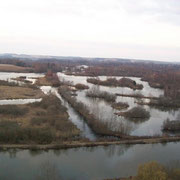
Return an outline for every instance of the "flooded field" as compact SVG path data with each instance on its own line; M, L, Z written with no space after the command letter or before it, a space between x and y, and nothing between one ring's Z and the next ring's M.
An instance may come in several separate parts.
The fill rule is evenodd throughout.
M174 120L178 118L179 114L179 109L173 110L174 109L163 110L152 107L145 105L142 106L150 113L150 118L142 121L134 122L125 118L120 116L114 115L114 113L119 111L113 109L110 104L104 101L105 100L94 99L86 97L86 93L87 89L82 91L77 91L77 100L82 102L89 106L89 110L97 116L100 116L103 121L107 121L108 122L112 120L110 119L116 119L116 123L122 122L127 124L131 130L129 134L134 135L142 136L147 135L151 136L156 135L163 135L162 128L163 123L168 117L170 120ZM164 94L163 90L159 89L151 88L148 83L140 80L140 78L130 77L131 79L136 81L136 83L143 84L144 88L141 90L133 90L129 88L118 87L114 87L100 86L99 84L99 89L103 91L106 91L111 93L134 94L139 94L139 93L145 96L156 97L158 97ZM88 77L80 76L72 76L66 75L62 73L58 73L58 76L62 79L64 79L73 83L74 84L80 83L88 85L90 88L97 85L94 85L86 81ZM126 97L117 96L116 102L125 102L129 104L129 108L127 110L141 105L136 104L137 100L136 98ZM104 80L108 77L104 76L99 76L98 78L102 80ZM115 77L119 79L123 77ZM147 103L150 100L146 99Z
M97 147L79 148L73 149L41 151L19 150L18 149L14 150L2 151L0 153L0 179L7 180L11 179L20 180L33 180L39 177L39 171L43 175L47 168L53 169L53 173L56 174L63 179L70 180L79 179L90 180L94 179L101 180L106 178L125 177L135 175L139 164L154 160L166 165L172 162L180 160L179 153L180 143L169 143L165 144L128 145L113 145L105 147L101 146ZM86 90L82 91L77 91L77 100L82 102L89 106L90 111L105 121L109 121L113 118L115 118L117 124L122 121L131 127L130 135L162 135L161 126L166 118L173 120L177 118L179 114L179 110L169 110L165 111L147 106L143 106L146 110L150 112L150 118L144 121L138 122L133 122L123 117L117 117L114 113L119 111L113 109L110 104L102 100L94 99L86 97ZM57 89L50 86L41 86L40 88L45 94L52 93L59 97L63 103L64 106L68 109L69 119L71 121L81 130L81 136L89 139L93 141L97 139L97 137L83 119L58 93ZM143 82L138 78L131 78L144 86L143 90L138 90L134 91L128 88L116 87L118 88L110 87L100 86L101 90L113 93L123 93L127 94L134 93L140 93L146 96L151 96L158 97L163 94L163 91L159 89L154 89L149 86L147 82ZM26 79L33 79L32 84L35 80L31 77L38 77L43 76L42 74L20 73L0 73L0 79L4 80L8 80L13 77L26 76ZM61 73L57 73L59 77L72 82L75 84L80 83L86 84L90 87L95 86L86 82L87 77L67 76ZM23 104L42 100L40 99L17 99L15 100L1 100L0 105L9 104ZM129 105L129 109L137 106L137 100L134 98L117 96L116 102L127 102ZM106 77L100 77L100 79L106 79Z

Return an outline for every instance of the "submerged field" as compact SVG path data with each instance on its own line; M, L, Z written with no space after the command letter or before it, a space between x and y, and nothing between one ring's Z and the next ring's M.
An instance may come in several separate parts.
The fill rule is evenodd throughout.
M138 98L139 95L154 98L158 98L164 94L164 90L150 87L147 82L141 81L140 78L136 78L132 77L131 79L135 80L139 84L143 85L143 90L133 90L129 88L123 87L112 87L97 85L100 91L105 91L112 94L117 94L115 93L124 94L133 94L136 96L132 97L117 96L115 102L121 104L125 103L129 106L124 109L119 108L119 109L113 107L112 103L107 102L104 99L87 97L86 94L89 90L80 90L76 91L77 96L76 97L77 101L82 102L87 105L90 111L97 117L101 117L100 119L105 122L109 123L113 121L115 128L119 123L124 123L129 130L131 128L130 135L143 136L152 136L163 135L164 133L162 130L163 122L168 118L171 120L176 120L179 116L179 109L159 107L144 105L139 105L141 101L145 102L149 102L151 100L148 98L144 98L142 99ZM128 118L121 116L117 116L116 113L127 112L136 107L141 107L146 110L149 114L149 118ZM81 83L86 85L90 87L91 90L95 85L87 82L88 77L80 76L71 76L60 73L58 74L60 79L64 79L73 83L74 84ZM102 76L97 77L102 80L104 80L108 77ZM169 132L169 135L173 135L173 133ZM119 79L122 77L117 77L115 78Z

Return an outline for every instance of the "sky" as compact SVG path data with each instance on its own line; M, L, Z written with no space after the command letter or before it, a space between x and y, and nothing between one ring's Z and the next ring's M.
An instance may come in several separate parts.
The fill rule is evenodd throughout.
M95 57L118 58L124 58L141 59L165 61L180 61L180 0L0 0L0 53L16 53L21 54L44 55L69 56Z

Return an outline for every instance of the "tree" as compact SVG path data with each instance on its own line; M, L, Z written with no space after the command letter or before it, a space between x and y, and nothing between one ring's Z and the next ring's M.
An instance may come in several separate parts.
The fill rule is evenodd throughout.
M164 167L156 162L154 161L152 162L150 162L143 165L140 165L138 169L138 173L136 179L137 180L167 180L168 178L168 176L166 172Z

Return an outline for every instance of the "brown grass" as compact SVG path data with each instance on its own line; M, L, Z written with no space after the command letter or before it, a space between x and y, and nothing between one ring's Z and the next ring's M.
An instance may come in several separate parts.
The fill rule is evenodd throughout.
M38 78L35 84L39 86L52 86L52 84L49 80L48 81L46 77L41 77L39 78Z
M0 98L1 100L6 99L33 99L40 98L44 96L43 92L39 89L35 89L27 87L13 86L0 86Z
M31 68L16 66L17 65L4 64L0 64L0 71L3 72L29 72L33 70Z
M53 132L54 132L55 136L53 140L54 142L57 141L62 141L71 140L80 135L80 130L68 119L69 117L67 111L67 110L63 105L62 107L61 101L55 96L51 95L49 96L45 96L41 102L36 102L31 104L21 105L11 105L11 108L16 108L17 110L21 110L26 109L26 112L21 114L19 113L17 116L16 112L13 114L8 114L8 109L5 107L9 108L8 105L2 105L3 113L0 114L0 123L3 122L7 122L6 124L11 124L9 123L8 122L12 122L17 123L18 126L23 129L29 129L27 128L36 129L40 131L42 130L40 129L48 129L48 131ZM11 130L10 127L6 127ZM0 135L1 137L1 133L0 131Z

